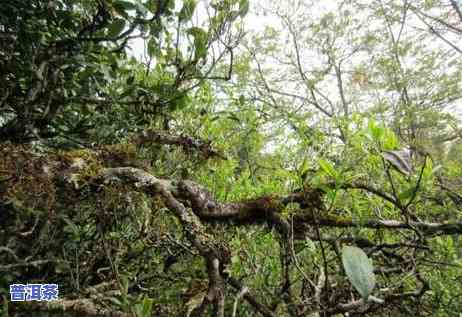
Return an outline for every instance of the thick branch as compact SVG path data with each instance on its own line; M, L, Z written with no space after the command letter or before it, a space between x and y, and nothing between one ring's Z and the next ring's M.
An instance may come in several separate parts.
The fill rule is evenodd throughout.
M329 227L357 227L373 229L387 229L392 230L401 229L420 230L429 235L441 235L462 234L462 222L450 223L442 223L424 222L416 221L402 222L394 220L380 220L372 219L361 221L346 217L324 216L317 219L320 226ZM310 225L314 224L314 219L308 215L298 215L294 217L294 226L298 223L298 227L293 229L297 232L303 232L307 231L306 225Z
M175 192L174 184L169 181L159 179L142 170L128 167L129 168L114 168L104 169L99 177L104 183L121 181L130 183L150 194L159 194L170 211L174 213L181 223L188 239L206 261L209 280L209 290L203 304L199 309L204 313L207 303L213 303L215 307L216 316L220 317L224 316L224 289L220 269L225 267L230 261L230 251L226 248L217 244L215 239L206 232L199 218L189 209L176 199L172 192Z
M176 145L180 146L186 150L194 150L199 152L207 159L212 157L216 157L220 158L225 159L223 155L211 147L210 142L204 141L199 139L195 139L189 136L184 135L178 136L171 135L167 133L162 131L150 130L146 130L136 137L135 136L134 142L139 145L150 143L155 143L169 145Z
M322 208L319 191L315 190L292 194L285 197L266 196L251 200L228 203L219 203L215 201L210 193L202 186L191 181L185 181L174 183L168 180L161 180L142 170L128 167L129 168L115 168L105 169L101 175L105 180L122 179L132 182L138 187L154 190L165 198L167 206L186 224L196 222L201 223L199 219L208 220L236 221L250 223L256 223L264 221L274 224L274 214L282 212L286 204L295 202L307 208ZM320 226L329 227L360 227L374 229L386 229L393 230L402 229L419 230L426 234L462 234L462 222L448 223L441 223L417 221L402 222L395 220L380 220L376 219L356 220L350 217L340 217L333 215L319 215L316 221ZM296 236L310 230L307 226L315 225L315 219L308 213L300 212L294 216L294 232ZM177 199L186 200L191 206L193 212L188 211ZM195 235L199 234L200 230L192 234ZM203 249L203 254L210 252ZM201 242L196 242L201 246Z

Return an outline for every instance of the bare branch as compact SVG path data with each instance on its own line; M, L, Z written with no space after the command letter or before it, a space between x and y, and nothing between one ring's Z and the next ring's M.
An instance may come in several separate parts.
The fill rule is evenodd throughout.
M193 149L201 153L205 159L213 157L217 157L222 159L226 159L222 154L215 150L211 146L211 142L207 142L199 139L195 139L189 136L184 135L176 136L167 133L163 131L150 130L146 130L141 133L135 137L133 139L136 144L141 145L151 143L155 143L169 145L177 145L181 146L184 150L189 150Z

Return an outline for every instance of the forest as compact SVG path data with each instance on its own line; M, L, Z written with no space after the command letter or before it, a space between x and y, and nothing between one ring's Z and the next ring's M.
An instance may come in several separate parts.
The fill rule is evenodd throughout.
M0 0L0 317L29 316L45 317L258 316L336 317L347 316L462 316L462 0L444 0Z

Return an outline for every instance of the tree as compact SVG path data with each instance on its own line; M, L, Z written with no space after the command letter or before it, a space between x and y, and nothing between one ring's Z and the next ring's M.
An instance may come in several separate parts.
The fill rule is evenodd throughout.
M88 315L149 316L229 316L251 315L278 316L395 315L450 316L462 309L461 266L462 168L460 158L460 115L450 111L460 106L461 65L457 48L458 4L453 1L335 1L328 5L314 1L262 2L246 19L257 19L259 13L271 18L271 26L245 33L243 20L249 10L248 1L8 1L0 13L2 30L2 103L0 107L0 239L2 295L9 292L4 286L20 280L29 283L60 282L60 300L53 302L13 303L3 296L2 311L11 313L61 310ZM129 47L145 47L141 55Z
M113 124L116 116L123 112L133 125L145 125L148 119L184 106L188 91L196 87L209 77L226 79L232 67L232 52L241 35L232 33L230 29L232 21L238 17L238 13L229 11L233 1L217 6L200 8L208 11L209 17L197 25L191 21L196 7L196 1L186 1L179 12L175 12L175 1L148 1L144 2L114 1L14 1L6 1L2 9L2 77L5 81L2 90L1 116L4 122L1 127L0 136L2 140L25 142L35 139L59 136L85 137L87 131L103 124ZM148 61L146 65L134 59L127 51L130 45L136 45L136 41L144 43ZM213 73L216 64L230 55L229 70L224 75ZM110 135L114 132L108 127Z

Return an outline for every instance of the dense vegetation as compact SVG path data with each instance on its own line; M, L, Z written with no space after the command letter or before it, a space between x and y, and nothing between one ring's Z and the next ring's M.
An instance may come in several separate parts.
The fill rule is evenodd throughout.
M462 300L462 4L456 0L410 1L406 0L280 1L210 0L3 0L0 5L0 284L2 316L348 316L461 316ZM58 283L60 300L49 302L10 302L9 285L17 283Z

